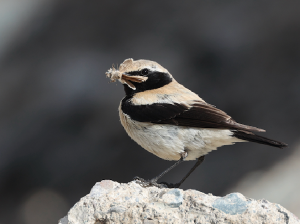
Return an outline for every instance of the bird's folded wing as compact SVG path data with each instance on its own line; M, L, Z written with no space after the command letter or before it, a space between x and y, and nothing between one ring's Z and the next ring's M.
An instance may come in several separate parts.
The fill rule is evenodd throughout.
M264 130L258 128L240 124L235 121L228 115L223 111L211 105L207 104L199 103L194 103L192 107L178 115L174 118L166 120L162 120L158 122L154 122L152 123L168 124L172 124L180 126L194 127L203 128L209 128L230 129L260 132L264 132Z
M265 130L241 124L236 122L228 115L223 111L209 104L203 103L205 102L196 101L189 105L173 103L175 104L158 103L147 105L141 105L123 104L122 107L123 112L128 115L133 119L137 121L144 122L149 122L157 124L167 124L179 126L206 128L231 129L247 131L262 132Z
M168 120L176 117L189 109L189 105L178 104L158 103L142 105L134 105L129 101L125 101L123 100L121 108L124 113L128 115L131 119L142 122L159 122L163 120Z

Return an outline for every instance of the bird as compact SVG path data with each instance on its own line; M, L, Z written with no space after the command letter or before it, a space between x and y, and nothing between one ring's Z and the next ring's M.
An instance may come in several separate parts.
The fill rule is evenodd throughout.
M121 101L118 109L121 123L128 135L138 144L146 150L162 159L176 161L175 164L170 167L157 176L149 180L138 177L133 179L145 187L154 186L159 187L178 188L195 169L203 162L206 155L213 150L224 145L231 145L237 142L254 142L280 148L285 148L287 144L255 134L254 132L265 132L265 130L239 123L234 120L225 112L206 102L195 93L177 82L173 77L169 71L156 62L142 59L138 61L128 57L118 68L112 67L105 74L113 82L119 81L124 85L125 96ZM190 161L196 160L195 164L192 168L179 182L174 184L163 182L158 184L158 180L172 169L184 161Z

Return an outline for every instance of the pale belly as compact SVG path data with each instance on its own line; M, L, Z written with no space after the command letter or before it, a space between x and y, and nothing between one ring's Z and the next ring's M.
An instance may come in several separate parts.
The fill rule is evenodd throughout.
M211 151L216 149L221 146L234 144L234 142L242 142L244 141L231 136L231 131L229 130L202 128L195 128L167 125L152 124L152 123L133 121L125 115L120 113L121 123L130 137L146 150L165 160L179 160L182 152L186 151L189 154L185 160L194 160L203 155L205 155Z

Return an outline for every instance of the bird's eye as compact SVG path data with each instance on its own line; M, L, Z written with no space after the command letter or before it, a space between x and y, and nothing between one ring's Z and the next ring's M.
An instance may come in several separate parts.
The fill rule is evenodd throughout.
M141 72L142 75L146 75L150 72L149 71L148 69L145 69L141 70Z

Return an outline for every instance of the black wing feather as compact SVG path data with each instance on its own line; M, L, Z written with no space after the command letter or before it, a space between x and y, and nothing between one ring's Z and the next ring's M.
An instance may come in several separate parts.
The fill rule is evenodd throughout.
M142 122L153 122L153 123L162 121L163 120L169 120L173 118L187 110L190 108L186 105L180 104L173 104L157 103L149 105L134 105L132 104L130 99L126 99L126 96L122 101L122 103L121 108L123 112L131 117L131 119Z
M275 147L282 148L289 146L285 143L278 141L274 140L261 136L255 134L250 132L240 131L233 130L233 136L240 139L252 142L257 142L255 143L263 144Z
M182 112L172 119L164 120L157 122L152 123L168 124L172 124L180 126L194 127L203 128L208 128L231 129L262 132L264 130L249 126L240 124L236 122L228 115L223 111L211 105L202 103L194 103L192 107L187 110Z

